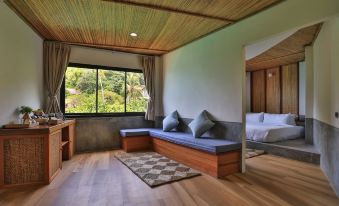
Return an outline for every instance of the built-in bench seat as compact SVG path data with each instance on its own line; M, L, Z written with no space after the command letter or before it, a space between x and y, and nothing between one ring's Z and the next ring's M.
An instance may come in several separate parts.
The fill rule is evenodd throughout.
M147 136L149 135L149 131L154 128L139 128L137 129L124 129L120 130L120 133L121 137L125 137L142 136Z
M161 129L146 128L144 129L131 129L121 130L121 137L142 136L149 136L157 138L177 144L185 146L191 148L215 154L223 153L227 152L241 149L241 143L239 143L232 141L221 139L210 138L208 137L194 138L191 133L177 132L165 132Z
M188 133L172 131L174 132L165 132L161 129L149 128L143 128L139 129L124 129L120 131L123 149L128 152L147 150L152 150L176 160L194 168L199 169L215 177L221 177L239 171L240 167L241 153L241 143L236 142L223 139L218 139L206 137L194 138L192 134Z

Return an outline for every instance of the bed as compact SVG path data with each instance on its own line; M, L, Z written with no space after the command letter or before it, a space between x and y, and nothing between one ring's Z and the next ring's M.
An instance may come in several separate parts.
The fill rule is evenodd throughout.
M247 140L255 141L260 142L277 142L287 140L296 139L304 135L304 127L295 125L294 115L289 114L278 114L256 113L250 113L252 114L247 114L246 119L247 120L246 125L246 132Z
M265 142L276 142L293 139L296 139L303 136L304 131L304 127L300 126L296 126L285 124L260 123L247 123L246 126L246 131L247 139L252 141Z

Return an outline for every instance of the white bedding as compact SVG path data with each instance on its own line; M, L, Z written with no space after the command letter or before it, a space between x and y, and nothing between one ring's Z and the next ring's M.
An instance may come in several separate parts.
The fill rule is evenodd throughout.
M246 131L247 139L249 140L261 142L276 142L286 140L299 138L299 137L303 136L304 132L304 127L300 126L296 126L285 124L260 123L247 123L246 127Z

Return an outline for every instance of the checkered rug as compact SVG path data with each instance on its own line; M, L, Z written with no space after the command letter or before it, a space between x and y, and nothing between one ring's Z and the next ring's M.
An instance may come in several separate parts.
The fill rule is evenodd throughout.
M140 178L147 184L151 187L153 187L188 178L200 175L200 173L184 165L169 159L157 153L153 152L146 152L130 153L120 152L115 154L116 158L124 164Z

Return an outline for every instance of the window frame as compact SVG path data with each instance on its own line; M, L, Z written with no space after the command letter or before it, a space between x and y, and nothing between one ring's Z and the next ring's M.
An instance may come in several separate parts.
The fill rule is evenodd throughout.
M70 62L67 67L73 67L85 69L92 69L96 70L96 112L94 113L65 113L65 102L66 98L65 83L66 74L64 77L60 91L60 106L61 110L65 117L72 118L98 117L111 117L132 116L145 116L145 112L127 112L127 74L128 72L139 73L143 73L141 69L134 69L118 67L114 67L98 65L86 64L74 63ZM106 113L98 113L98 89L99 87L98 82L98 78L99 70L106 70L124 72L125 74L125 79L124 83L125 89L124 87L125 92L124 101L124 112Z

